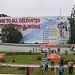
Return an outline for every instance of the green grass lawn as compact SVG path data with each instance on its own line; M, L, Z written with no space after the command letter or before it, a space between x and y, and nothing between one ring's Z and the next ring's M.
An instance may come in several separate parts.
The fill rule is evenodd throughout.
M43 58L45 55L43 54L38 54L34 55L5 55L4 58L5 62L3 63L8 63L21 64L41 64L39 63L43 60L37 60L37 59L39 56ZM18 70L18 68L16 67L0 67L0 74L24 74L25 75L26 73L26 71L24 70ZM67 60L71 59L75 60L75 55L74 55L71 53L67 55L63 54L60 53L59 55L65 59L63 60ZM33 68L33 71L31 71L31 75L42 75L40 69L38 68ZM54 75L55 73L55 71L51 71L51 69L49 69L49 71L44 73L44 75ZM69 75L68 72L68 68L65 68L64 75ZM56 62L55 60L55 65L58 65L59 64L59 60L57 60ZM55 70L57 70L56 73L56 75L59 75L58 68ZM75 75L75 67L74 69L74 74L71 75ZM4 52L0 52L0 53L7 54ZM14 58L15 60L15 62L11 62L13 61ZM50 61L49 60L49 62L50 62Z
M5 58L4 59L6 63L13 63L12 60L13 60L13 57L15 59L15 62L13 62L18 64L40 64L41 60L37 60L37 58L39 55L11 55L11 56L5 56ZM15 58L14 57L15 57Z
M26 70L18 70L18 68L16 67L0 67L0 74L22 74L26 75ZM42 75L40 68L33 68L33 69L30 73L30 75ZM55 75L55 70L53 71L52 72L51 68L49 68L49 71L45 71L44 74L45 75ZM68 68L65 68L64 73L64 75L69 75L68 72ZM56 68L56 75L59 75L59 70L60 69ZM75 75L75 69L74 67L74 71L72 75Z
M38 56L40 56L44 58L44 54L38 54L36 55L5 55L4 59L5 61L5 63L12 63L14 62L12 62L14 58L15 60L16 61L13 63L19 64L41 64L39 63L43 60L37 60ZM70 54L67 55L63 54L59 54L60 56L64 58L64 60L68 60L72 59L75 60L75 55L74 55L70 53ZM59 64L59 60L56 60L55 63L58 64Z

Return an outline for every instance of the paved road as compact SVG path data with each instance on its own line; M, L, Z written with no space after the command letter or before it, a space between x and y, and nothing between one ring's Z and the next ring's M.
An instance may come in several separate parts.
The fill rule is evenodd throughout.
M29 47L39 47L41 45L47 45L45 44L32 44L34 43L27 44L29 43L25 44L20 44L8 43L0 43L0 45L5 45L12 46L16 46ZM71 44L59 44L53 47L63 47L67 48L71 46Z
M35 52L37 51L38 52L42 52L38 49L40 49L39 46L43 44L36 44L38 45L34 44L8 44L4 43L6 44L2 43L4 44L0 44L0 51L4 51L13 52L29 52L31 49L33 52L33 47ZM67 51L70 52L70 48L68 47L71 45L60 45L62 46L59 45L52 47L49 48L57 50L57 49L59 46L62 54L63 52L64 54L65 50L69 50ZM47 47L42 50L48 50L48 47Z

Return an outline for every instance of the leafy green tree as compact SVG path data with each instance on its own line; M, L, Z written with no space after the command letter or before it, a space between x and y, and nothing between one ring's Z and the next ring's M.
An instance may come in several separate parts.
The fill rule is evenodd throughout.
M2 29L1 33L2 31L2 39L1 37L2 41L2 42L13 43L19 43L21 41L22 37L22 33L20 31L13 27L8 25L5 25Z
M70 22L70 41L71 45L73 43L75 43L75 4L74 7L72 9L71 15L68 19Z

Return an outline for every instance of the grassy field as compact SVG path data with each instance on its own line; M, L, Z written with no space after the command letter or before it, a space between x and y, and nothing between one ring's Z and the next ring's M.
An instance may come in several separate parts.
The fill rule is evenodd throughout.
M18 68L16 67L0 67L0 74L22 74L26 75L26 70L18 70ZM40 68L33 68L33 69L30 73L30 75L42 75ZM44 74L45 75L55 75L55 70L53 71L52 72L51 68L49 68L49 71L45 71ZM64 73L64 75L69 75L68 72L68 68L65 68ZM59 70L60 69L56 68L56 75L59 75ZM74 67L74 71L72 75L75 75L75 69Z
M44 54L40 54L30 55L5 55L7 54L4 52L0 52L4 54L5 54L4 58L5 62L3 63L8 63L21 64L41 64L39 63L43 60L37 60L38 57L40 57L44 58L46 56ZM25 75L26 73L26 71L24 70L18 70L18 67L1 67L0 65L0 74L24 74ZM74 55L71 53L67 55L59 53L60 56L64 58L64 60L68 60L71 59L75 60L75 55ZM33 71L31 71L31 75L42 75L40 69L41 68L33 68ZM45 70L44 75L55 75L55 71L51 71L50 67L48 72L47 73ZM69 75L68 72L68 68L65 68L64 75ZM55 65L58 65L59 64L59 60L57 60L56 62L55 60ZM57 70L56 73L56 75L59 75L58 68L55 70ZM75 67L74 69L74 74L71 75L75 75ZM13 61L14 58L15 60L15 62L11 62ZM49 62L50 62L50 61L49 60Z
M14 58L15 60L16 61L13 63L19 64L40 64L41 60L37 60L37 57L40 55L13 55L9 56L5 56L4 60L5 60L6 63L12 63L14 62L12 62ZM29 63L29 61L30 61L30 62Z
M16 61L13 63L19 64L41 64L39 63L43 60L37 60L37 59L39 56L43 58L44 58L44 54L39 54L41 55L38 54L36 55L5 55L4 59L5 61L5 63L12 63L14 62L12 62L14 58L15 60ZM75 55L71 54L66 55L64 54L59 54L60 56L64 58L64 60L68 60L72 59L75 60ZM56 64L60 63L59 62L59 60L55 61ZM29 61L30 61L30 62L29 63Z

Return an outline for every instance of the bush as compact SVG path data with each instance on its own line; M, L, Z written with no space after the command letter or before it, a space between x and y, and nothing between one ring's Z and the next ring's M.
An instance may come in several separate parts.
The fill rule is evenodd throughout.
M24 42L21 43L24 44Z
M33 52L7 52L6 55L36 55L41 53Z
M38 44L38 42L35 42L35 44Z

